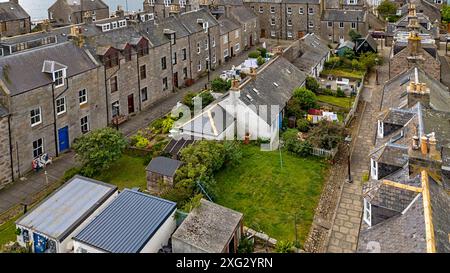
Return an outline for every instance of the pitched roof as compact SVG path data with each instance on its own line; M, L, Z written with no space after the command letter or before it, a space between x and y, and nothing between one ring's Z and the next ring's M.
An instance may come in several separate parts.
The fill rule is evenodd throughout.
M240 25L232 20L228 18L223 17L218 20L219 21L220 35L223 35L240 28Z
M83 177L77 175L67 182L51 195L45 199L33 209L16 221L16 224L56 239L62 241L71 233L106 200L117 190L116 186L91 179Z
M183 164L183 162L173 159L159 156L152 159L146 168L146 170L150 172L154 172L162 175L167 176L173 177L178 168Z
M332 9L328 9L323 12L322 19L324 21L348 22L360 22L362 23L366 21L366 15L365 11L361 10L344 10Z
M85 11L103 9L109 8L109 7L106 3L101 0L66 0L69 5L72 6L73 10L80 11Z
M97 64L88 56L84 49L78 47L71 42L60 43L11 55L0 58L0 79L6 86L12 95L17 95L39 87L51 84L53 80L51 75L42 71L43 65L45 61L53 61L68 67L67 68L66 76L70 77L96 68Z
M242 23L244 23L250 20L255 19L257 18L257 14L249 7L245 6L234 6L230 8L230 14L235 17L234 18Z
M360 49L364 43L365 42L367 42L374 51L377 51L377 47L378 47L377 43L374 38L373 38L371 34L369 34L364 38L360 39L357 43L358 43L358 45L356 49L356 51L360 50Z
M376 150L370 154L370 157L377 161L377 162L393 166L402 167L407 163L408 146L399 145L391 143L387 143L382 146L377 150Z
M128 189L124 189L109 205L73 238L75 240L111 253L138 253L172 214L176 209L176 203L146 194Z
M324 41L319 37L312 33L306 35L299 40L300 46L302 49L301 54L298 58L294 59L292 63L301 70L306 72L310 72L312 68L313 68L320 64L323 59L327 57L330 53L330 49L325 41Z
M198 249L208 253L221 253L225 248L232 237L236 228L238 227L243 218L243 214L206 200L202 199L199 206L193 209L172 236L173 239L176 239L193 246Z
M8 21L25 19L30 17L29 15L20 5L10 1L6 2L1 2L0 5L0 22Z
M0 106L0 117L4 117L8 115L9 113L9 112L6 108L1 105Z
M178 18L190 33L196 33L204 30L203 29L202 26L198 23L197 19L201 19L205 22L207 22L209 27L217 26L219 24L217 20L213 15L204 9L198 9L200 10L195 10L183 13L180 14Z

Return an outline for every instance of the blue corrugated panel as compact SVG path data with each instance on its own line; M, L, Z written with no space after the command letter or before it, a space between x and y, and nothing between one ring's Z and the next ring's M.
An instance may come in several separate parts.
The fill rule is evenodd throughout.
M159 228L176 209L176 203L153 196L127 189L124 189L113 202L109 205L78 234L73 239L104 251L115 253L138 253L152 237Z

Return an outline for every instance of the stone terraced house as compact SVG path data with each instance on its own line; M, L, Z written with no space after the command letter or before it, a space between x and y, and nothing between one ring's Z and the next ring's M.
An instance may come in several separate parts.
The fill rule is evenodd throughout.
M17 35L24 34L31 32L31 22L29 14L21 7L18 0L12 0L0 3L0 36L3 37L13 36ZM0 57L2 53L0 50Z
M48 8L48 17L51 23L52 23L56 26L58 26L83 23L85 19L85 15L87 12L91 14L93 21L109 18L109 6L101 0L56 0L54 4Z
M368 25L366 21L367 15L366 11L360 10L348 10L328 9L323 12L322 16L320 29L322 38L329 42L336 43L341 43L347 40L350 40L349 32L353 30L359 33L364 37L368 34Z

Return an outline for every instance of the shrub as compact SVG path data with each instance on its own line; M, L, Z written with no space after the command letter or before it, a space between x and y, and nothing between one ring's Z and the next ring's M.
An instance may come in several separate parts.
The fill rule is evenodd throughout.
M304 119L298 119L297 122L297 129L301 132L307 132L309 130L310 126L310 124L308 120Z
M133 139L135 139L135 145L133 145L137 148L143 149L147 148L150 144L150 141L145 137L139 134L138 134L134 136L133 135Z
M351 29L348 34L349 34L350 37L353 42L355 42L363 36L358 32L352 29Z
M369 173L368 171L364 171L362 175L362 181L363 183L369 181Z
M334 94L333 90L332 90L329 88L324 88L320 90L321 93L325 95L332 96L334 96Z
M265 63L265 59L263 57L259 56L257 59L257 65L260 66L264 64Z
M201 98L202 104L202 108L206 107L208 105L215 100L211 93L208 91L204 91L206 92L202 92L199 96Z
M259 51L253 51L249 53L248 56L249 58L253 58L255 59L261 56L261 52Z
M345 97L345 92L339 87L338 87L336 92L336 96L339 97Z
M299 104L300 108L303 110L308 110L317 106L317 98L315 94L311 91L304 87L300 87L302 88L295 88L293 94L294 102Z
M258 48L257 47L257 51L259 51L261 56L265 58L267 54L267 49L265 48L260 48L262 47Z
M332 68L341 66L342 62L341 58L337 56L332 56L334 57L330 57L328 61L325 63L325 67L328 68Z
M155 133L161 130L162 126L163 118L159 118L155 120L154 120L151 124L150 126L151 130L155 131Z
M223 93L229 90L231 86L231 81L226 81L219 77L217 77L212 81L211 86L212 90L215 92Z
M238 247L238 253L253 253L254 251L254 240L245 237L241 237Z
M306 88L316 93L318 92L320 88L320 84L318 82L314 77L308 76L306 79Z
M121 156L127 145L127 141L119 131L111 128L102 128L91 132L82 136L74 141L73 148L80 159L84 167L83 170L86 174L93 174L97 172L108 168L116 160Z
M292 253L294 252L293 247L294 249L294 244L292 242L286 241L278 241L276 246L275 247L275 252L280 253Z
M339 142L343 140L344 128L340 124L323 120L310 130L308 140L315 146L325 149L330 150L336 147Z
M188 92L183 98L182 103L187 106L191 109L195 108L194 107L194 103L193 99L196 95L196 93L192 92Z
M82 170L82 168L80 167L73 167L65 171L63 177L63 181L66 182L76 175L79 174L81 174Z

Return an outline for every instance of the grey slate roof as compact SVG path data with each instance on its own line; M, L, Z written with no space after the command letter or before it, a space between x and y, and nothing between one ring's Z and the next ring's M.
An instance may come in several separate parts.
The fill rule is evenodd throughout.
M40 203L33 209L16 221L16 224L33 230L37 232L55 239L59 241L63 240L90 215L107 199L117 190L116 186L83 177L77 175L67 182L55 192Z
M306 72L310 72L312 68L316 67L318 64L330 54L330 50L326 42L319 37L313 33L306 35L299 40L303 49L302 50L302 55L298 58L295 59L292 63L301 70Z
M9 111L7 109L0 105L0 117L4 117L8 115L9 113Z
M380 163L381 163L393 166L402 167L407 163L408 147L406 146L389 143L387 143L381 147L370 155L373 159Z
M200 9L196 11L191 11L180 14L178 18L190 33L196 33L204 30L203 29L202 27L198 22L197 24L197 19L202 19L209 24L209 27L217 26L219 24L218 22L213 15L204 9Z
M6 2L1 2L0 5L0 22L18 20L25 19L30 17L29 15L20 5L10 1Z
M138 253L158 230L163 223L169 218L176 209L176 203L153 196L129 189L125 189L98 215L72 239L105 251L113 253Z
M383 119L383 123L386 123L391 124L404 126L405 124L413 118L416 113L413 111L403 110L393 108L395 109L390 109Z
M356 51L358 51L364 43L365 42L367 42L374 51L377 51L377 43L370 33L365 37L359 41L357 43Z
M36 88L47 85L52 83L52 75L42 72L44 61L54 61L67 66L67 78L96 68L97 64L93 62L85 51L70 42L65 43L53 45L8 56L0 58L0 80L2 80L10 91L12 95L17 95Z
M146 171L153 172L166 176L173 177L178 168L183 164L183 162L173 159L159 156L152 159L149 164L146 168Z
M243 218L243 214L203 199L202 199L199 206L192 210L180 226L171 237L184 242L208 253L220 253L225 249L235 230L239 225Z
M257 18L257 14L249 7L245 6L234 6L230 8L230 14L235 17L235 19L242 23L244 23L250 20L255 19Z
M322 19L324 21L345 22L365 22L366 18L366 14L365 11L359 10L342 10L332 9L328 9L323 12Z
M219 21L220 35L223 35L240 28L240 25L236 23L232 20L228 18L223 17L218 20Z
M259 70L255 80L251 80L241 88L240 100L246 104L256 106L251 108L258 114L259 105L263 105L267 106L267 116L261 116L264 119L270 126L278 113L270 113L273 112L270 107L274 105L279 106L280 111L284 108L291 97L292 97L294 89L303 85L306 79L306 74L300 70L286 59L281 56L268 62L261 68ZM255 89L259 92L257 93L253 90ZM276 87L274 83L279 84Z

